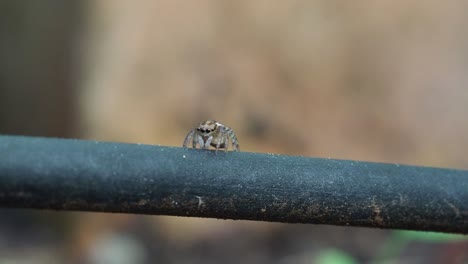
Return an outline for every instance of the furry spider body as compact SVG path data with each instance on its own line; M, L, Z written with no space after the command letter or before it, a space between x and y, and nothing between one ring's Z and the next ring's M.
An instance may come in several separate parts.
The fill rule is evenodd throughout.
M207 149L211 146L217 150L222 149L227 152L229 145L230 140L232 147L234 151L240 151L239 146L237 138L235 134L231 128L224 125L216 121L212 120L209 120L204 122L200 123L198 127L191 130L187 135L184 140L183 147L188 147L191 139L193 149L194 148L197 148L197 143L201 149Z

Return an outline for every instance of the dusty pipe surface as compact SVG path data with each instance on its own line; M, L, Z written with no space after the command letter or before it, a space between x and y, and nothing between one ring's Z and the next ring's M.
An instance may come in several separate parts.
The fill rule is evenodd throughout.
M90 211L235 219L295 223L323 224L434 231L468 234L468 170L447 169L401 165L241 152L219 152L171 147L64 139L12 136L0 136L0 207Z

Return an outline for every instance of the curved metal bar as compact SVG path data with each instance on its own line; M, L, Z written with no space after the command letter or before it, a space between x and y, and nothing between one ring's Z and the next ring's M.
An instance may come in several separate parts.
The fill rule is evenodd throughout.
M467 234L468 230L468 171L459 170L364 162L241 152L219 152L171 147L64 139L13 136L0 136L0 207L91 211L238 219L294 223L306 223L436 231Z

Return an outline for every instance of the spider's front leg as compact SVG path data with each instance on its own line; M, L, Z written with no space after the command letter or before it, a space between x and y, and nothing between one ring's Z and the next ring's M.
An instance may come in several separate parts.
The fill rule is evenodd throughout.
M193 128L186 136L183 143L183 147L186 148L187 148L188 144L190 139L192 139L192 143L194 143L194 137L195 139L194 135L195 131Z

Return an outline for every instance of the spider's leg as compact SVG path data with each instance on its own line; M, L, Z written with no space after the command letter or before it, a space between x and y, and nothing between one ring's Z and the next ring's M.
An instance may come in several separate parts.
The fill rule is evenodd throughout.
M229 151L228 150L229 144L229 139L227 135L223 135L224 153L225 152Z
M195 150L197 144L198 136L199 135L195 133L193 137L192 138L192 146Z
M194 131L196 131L192 129L186 136L183 143L183 147L186 148L187 148L190 138L192 138L192 142L194 137Z
M225 127L225 130L231 141L232 146L234 151L240 151L240 149L238 141L236 136L231 128L227 127Z

